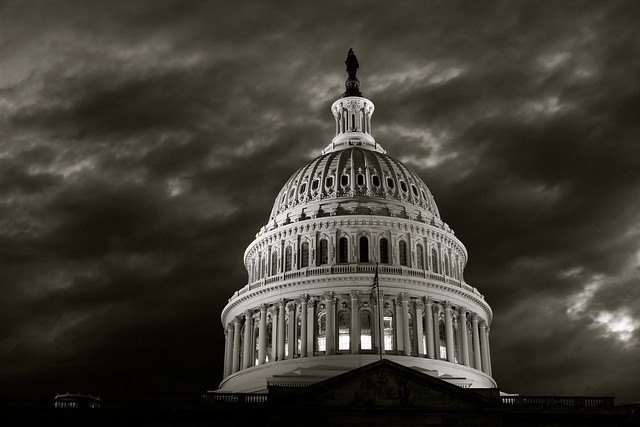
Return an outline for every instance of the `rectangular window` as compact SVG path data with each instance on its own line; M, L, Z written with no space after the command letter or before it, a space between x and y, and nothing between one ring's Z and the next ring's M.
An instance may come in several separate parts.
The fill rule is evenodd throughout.
M390 316L384 316L384 349L389 351L393 350L393 318Z

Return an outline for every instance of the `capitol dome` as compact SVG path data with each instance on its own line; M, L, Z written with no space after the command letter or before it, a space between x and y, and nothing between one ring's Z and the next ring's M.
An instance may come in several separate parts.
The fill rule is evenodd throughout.
M276 198L269 219L245 251L244 263L248 273L248 283L233 294L221 315L226 334L224 376L220 386L220 392L264 392L268 385L306 386L384 358L463 387L497 387L491 376L489 334L492 312L481 293L463 279L468 251L441 217L432 194L421 178L399 161L388 155L371 134L371 118L375 108L373 103L362 95L356 74L359 64L350 49L346 62L348 75L345 93L330 106L335 122L335 136L318 157L297 170L284 185Z

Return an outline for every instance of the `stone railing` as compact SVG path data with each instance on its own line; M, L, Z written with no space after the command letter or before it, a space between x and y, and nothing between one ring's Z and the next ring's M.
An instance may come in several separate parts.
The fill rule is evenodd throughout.
M375 264L336 264L336 265L305 268L278 274L259 279L247 285L240 290L235 292L233 297L236 297L254 289L275 283L305 277L310 277L334 274L375 274ZM484 298L476 289L465 282L449 276L422 269L415 269L407 267L384 265L378 265L378 271L379 275L387 275L408 276L432 280L446 283L446 284L461 288L478 296Z
M603 407L614 407L614 397L596 397L574 396L503 396L501 399L503 404L512 406L523 407L584 407L588 408Z

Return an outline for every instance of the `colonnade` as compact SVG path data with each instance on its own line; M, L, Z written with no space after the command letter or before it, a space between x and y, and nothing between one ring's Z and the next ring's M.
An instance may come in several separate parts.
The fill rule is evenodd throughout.
M379 302L376 295L352 290L349 294L337 295L329 290L321 295L303 295L295 299L281 299L246 311L228 322L226 326L224 377L227 377L241 370L254 366L293 358L348 354L377 354L382 346L382 353L444 360L478 369L491 376L491 364L489 344L489 328L486 321L476 314L461 306L453 306L449 301L435 301L428 297L415 297L403 292L395 296L385 294Z

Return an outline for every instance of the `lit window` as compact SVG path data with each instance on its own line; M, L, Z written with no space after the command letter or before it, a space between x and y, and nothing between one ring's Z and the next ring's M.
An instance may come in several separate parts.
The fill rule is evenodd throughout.
M349 350L350 346L350 324L349 326L350 318L350 313L346 311L340 311L338 318L338 329L339 335L338 350Z
M439 358L442 359L447 359L446 340L445 326L443 321L439 321Z
M361 330L360 335L360 346L361 350L373 350L372 341L372 326L371 315L369 311L365 311L363 310L360 314L360 326Z
M326 313L319 313L318 322L318 329L317 346L317 350L323 352L321 351L326 351Z
M393 318L390 313L386 313L383 318L384 324L384 349L388 351L393 350Z

